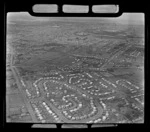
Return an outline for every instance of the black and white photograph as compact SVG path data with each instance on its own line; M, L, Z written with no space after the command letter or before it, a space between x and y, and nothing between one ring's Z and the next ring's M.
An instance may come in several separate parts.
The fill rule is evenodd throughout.
M144 55L145 39L144 28L145 24L144 19L144 13L124 13L118 17L38 17L32 16L27 12L7 12L6 31L6 122L15 123L71 123L100 124L117 123L123 124L127 123L131 124L138 123L144 123L144 78Z

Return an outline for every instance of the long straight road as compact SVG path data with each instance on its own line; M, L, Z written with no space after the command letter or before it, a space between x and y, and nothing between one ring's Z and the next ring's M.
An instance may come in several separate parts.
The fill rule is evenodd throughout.
M100 70L103 71L103 69L109 62L115 58L116 58L126 50L130 48L132 45L126 45L128 46L124 48L123 46L121 49L120 49L111 57L100 67Z
M24 102L27 109L28 109L28 113L29 111L31 118L32 116L32 121L35 122L37 122L37 120L31 107L29 100L27 99L25 94L23 90L23 86L22 86L19 78L20 78L17 74L17 73L14 66L13 67L13 63L14 53L11 51L13 50L9 51L10 53L10 55L9 66L11 70L13 75L14 75L16 83L18 87L17 86L20 96L22 97L23 101ZM7 96L6 94L7 98L6 101L7 105L6 103L7 107L7 112L9 115L9 103L8 102L9 98L9 94L7 93L6 92ZM7 89L8 91L8 88Z
M38 122L36 118L34 113L35 113L32 108L30 104L30 100L26 98L26 94L25 91L22 90L25 89L22 85L19 78L20 78L17 74L17 72L15 68L16 67L12 67L12 69L14 76L15 76L19 91L20 91L20 93L22 96L26 106L32 118L33 122Z

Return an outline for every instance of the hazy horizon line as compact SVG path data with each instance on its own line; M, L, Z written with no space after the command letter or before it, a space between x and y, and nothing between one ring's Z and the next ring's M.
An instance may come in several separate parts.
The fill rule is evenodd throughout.
M133 24L132 23L136 24L140 24L144 25L144 13L124 13L119 17L113 18L115 17L108 17L110 18L103 17L99 18L101 17L38 17L32 16L27 12L22 12L18 13L8 13L7 16L7 21L8 23L12 21L32 21L30 22L35 21L40 22L44 21L42 22L55 21L66 21L70 22L74 20L77 20L81 22L85 20L85 21L89 20L87 21L92 21L97 22L93 20L102 20L100 21L104 20L111 21L119 23L124 23L131 24L129 23Z

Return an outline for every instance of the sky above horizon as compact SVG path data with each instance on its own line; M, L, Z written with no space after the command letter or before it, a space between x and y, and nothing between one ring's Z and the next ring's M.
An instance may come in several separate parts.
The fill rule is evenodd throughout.
M56 20L61 21L78 21L82 20L82 21L86 20L84 21L90 20L88 21L93 20L110 20L118 22L127 24L131 23L132 25L132 23L137 24L144 24L144 13L124 13L119 17L114 18L110 17L111 18L105 18L107 17L104 18L100 17L102 18L88 17L38 17L32 16L27 12L15 12L11 13L8 13L7 16L7 21L8 23L12 21L58 21Z

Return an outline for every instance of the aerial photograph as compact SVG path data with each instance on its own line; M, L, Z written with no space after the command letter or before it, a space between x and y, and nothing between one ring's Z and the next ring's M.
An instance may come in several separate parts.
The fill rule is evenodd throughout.
M21 123L89 123L114 123L123 124L144 123L144 64L145 56L144 48L145 44L144 35L144 13L124 13L118 17L49 17L35 17L26 12L11 12L7 13L6 34L6 122Z

